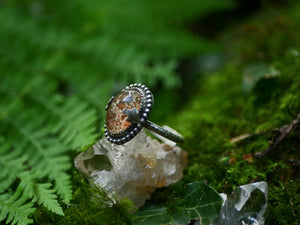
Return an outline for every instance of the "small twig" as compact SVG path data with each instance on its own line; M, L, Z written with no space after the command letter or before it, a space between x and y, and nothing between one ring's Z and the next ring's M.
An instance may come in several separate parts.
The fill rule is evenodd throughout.
M254 132L256 133L248 133L240 135L236 137L230 139L230 143L236 143L248 138L253 137L255 135L261 134L263 132L259 131Z
M276 128L273 132L273 139L269 142L269 146L268 147L265 151L258 152L254 155L257 157L261 157L266 155L272 151L272 150L276 149L281 142L294 131L298 132L299 127L300 123L300 113L295 120L293 120L291 124L282 126L280 129Z
M289 202L291 206L291 210L294 217L295 218L296 218L296 214L294 209L294 205L292 199L291 197ZM298 224L297 221L296 224Z
M245 134L244 134L230 139L231 144L232 143L235 143L250 137L253 135L249 133Z

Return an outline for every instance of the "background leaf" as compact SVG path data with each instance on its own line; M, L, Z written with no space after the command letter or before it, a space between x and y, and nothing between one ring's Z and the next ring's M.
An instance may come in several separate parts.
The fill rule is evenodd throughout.
M212 188L207 185L203 182L195 182L187 185L183 190L180 197L171 204L167 207L149 206L143 207L136 213L136 217L133 223L137 225L150 224L154 225L165 224L187 224L193 219L198 219L205 224L211 223L219 214L221 206L223 201L220 195Z
M162 207L156 206L150 205L152 206L146 206L140 209L135 215L136 216L133 222L133 224L137 225L141 225L154 224L152 225L161 224L166 224L170 222L171 220L171 215L168 214L167 209L166 207Z

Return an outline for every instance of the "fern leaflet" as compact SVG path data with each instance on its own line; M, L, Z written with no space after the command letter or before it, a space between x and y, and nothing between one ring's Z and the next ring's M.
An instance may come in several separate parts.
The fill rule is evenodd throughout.
M16 224L21 225L25 225L33 222L32 219L27 218L35 211L35 208L33 208L33 203L31 202L25 202L28 200L26 195L21 193L23 192L19 188L13 193L0 194L0 221L1 221L6 219L6 223Z

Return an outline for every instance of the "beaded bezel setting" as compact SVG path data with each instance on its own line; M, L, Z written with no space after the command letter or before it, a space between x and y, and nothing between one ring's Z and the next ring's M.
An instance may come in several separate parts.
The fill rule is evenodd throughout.
M137 83L130 85L126 87L121 91L119 95L127 91L133 90L138 92L140 95L140 106L138 111L139 113L139 121L133 122L132 121L128 128L118 133L113 133L109 131L108 127L108 123L107 118L104 126L105 130L105 135L107 139L108 140L113 143L120 145L125 143L129 141L136 136L143 127L147 120L152 108L154 101L153 95L152 94L150 90L145 85ZM114 97L112 97L109 101L106 107L106 110L108 114L110 109L111 111L111 104L114 99Z

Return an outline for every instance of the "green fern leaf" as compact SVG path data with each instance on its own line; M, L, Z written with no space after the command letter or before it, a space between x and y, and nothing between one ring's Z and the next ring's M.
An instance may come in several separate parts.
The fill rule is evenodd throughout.
M6 223L17 224L27 224L32 222L32 220L28 218L35 210L33 207L33 203L28 202L29 197L23 192L21 187L18 187L16 191L12 192L9 188L16 180L16 170L23 170L26 157L17 157L20 155L15 152L11 152L11 147L8 143L4 142L4 138L0 136L0 156L1 154L0 161L0 222L6 219Z
M71 188L69 176L64 173L71 167L69 158L61 154L71 149L77 149L95 140L94 129L90 129L95 122L96 118L94 111L88 109L88 105L75 98L70 98L63 106L59 106L56 95L47 99L44 96L51 94L51 90L34 88L34 85L47 87L47 82L39 77L34 77L23 81L23 85L18 87L20 82L11 84L9 80L4 80L4 84L0 86L0 90L4 93L9 93L15 100L20 96L26 100L32 102L36 105L36 109L32 109L28 108L27 113L19 114L15 116L10 112L4 112L1 114L6 115L3 120L6 124L6 129L13 129L15 133L10 140L13 141L17 137L27 150L25 153L30 159L29 164L33 167L42 172L41 177L48 176L50 181L54 181L54 188L62 199L67 203L71 200ZM52 134L58 134L60 139L49 138L47 137ZM51 122L47 127L43 126L46 122ZM46 113L40 115L41 110ZM31 118L35 118L33 123ZM18 111L17 108L13 111ZM39 115L37 118L35 115Z
M35 208L33 208L33 203L31 202L27 203L28 198L29 197L22 193L22 192L19 187L16 192L12 193L1 194L0 197L0 221L5 220L6 218L6 223L16 224L21 225L25 225L33 222L32 219L27 218L35 211Z
M1 180L6 181L0 187L0 193L6 194L15 183L19 183L17 187L27 194L27 201L37 202L40 205L45 206L48 210L60 215L64 214L57 200L58 196L67 204L70 200L72 196L70 177L66 172L71 166L70 159L63 154L70 149L78 149L84 145L92 142L95 138L95 128L91 129L95 123L96 117L93 110L88 109L88 105L84 103L77 98L69 98L66 102L63 96L54 93L56 86L51 80L36 76L27 77L17 76L13 80L4 78L0 86L0 93L2 96L0 115L1 122L0 133L6 137L4 143L3 139L0 144L2 150L0 154L4 156L0 160L0 166L3 169L0 175ZM18 220L18 214L12 212L7 221L12 218ZM23 112L21 108L24 103L28 104L28 108ZM9 212L12 210L3 207L3 218L5 216L4 212ZM24 206L15 205L16 210ZM42 179L45 183L38 183ZM65 104L61 104L63 98ZM48 123L48 127L43 125ZM6 130L10 130L9 134Z
M2 181L0 187L2 193L3 192L8 189L10 185L18 179L22 182L18 185L18 189L23 190L29 200L29 197L33 201L44 206L51 211L59 215L63 215L63 211L57 201L57 195L54 194L54 190L50 188L53 185L49 183L39 184L35 181L39 176L32 171L28 171L24 165L26 161L26 157L20 157L20 151L18 155L15 153L19 151L13 151L9 154L8 151L10 149L8 144L4 144L2 139L1 143L2 145L0 152L3 156L0 160L1 175ZM9 173L10 181L12 182L7 182L7 176L4 175Z
M51 188L52 184L48 183L46 183L42 184L36 185L35 194L35 198L34 196L33 201L37 201L39 205L40 204L43 205L48 209L53 212L59 215L64 215L64 214L61 207L59 205L57 201L57 197L54 193L56 192L52 189Z

